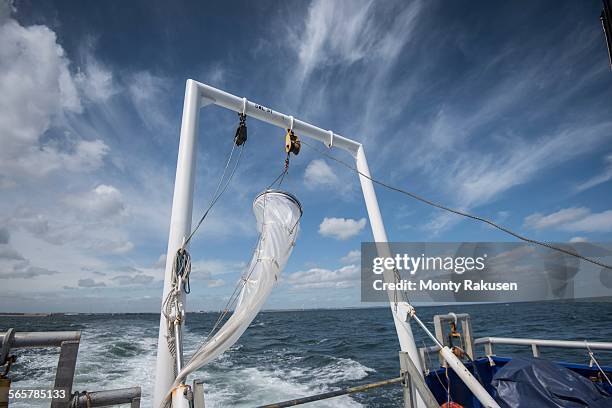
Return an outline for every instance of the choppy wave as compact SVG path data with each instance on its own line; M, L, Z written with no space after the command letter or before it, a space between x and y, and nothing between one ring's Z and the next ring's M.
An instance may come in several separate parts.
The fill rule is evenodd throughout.
M343 310L277 312L261 313L236 346L195 374L205 382L207 407L248 407L300 397L396 376L399 370L397 355L398 346L390 314L387 309L364 309L359 311ZM140 385L143 391L142 407L150 407L154 372L159 316L152 314L137 315L79 315L48 318L8 318L0 323L0 331L12 326L19 331L52 330L83 330L74 389L92 391ZM607 304L580 304L568 305L532 304L512 306L512 313L503 305L453 307L454 311L471 313L476 336L550 337L607 341L612 335L612 311ZM18 352L18 361L10 373L15 387L48 387L52 386L59 351L52 349L31 349ZM370 393L336 398L310 405L317 407L388 407L401 405L402 395L400 387L390 386ZM217 316L213 314L188 315L185 337L185 355L190 355L202 341ZM565 351L542 351L547 356L586 363L589 357L578 352L571 354ZM449 312L450 307L421 309L424 321L430 321L433 314ZM48 407L48 402L14 402L11 407ZM515 348L507 351L529 354L531 350ZM419 347L427 340L416 330ZM608 365L611 360L602 354L598 360ZM520 316L530 316L528 323ZM575 314L583 317L576 321Z

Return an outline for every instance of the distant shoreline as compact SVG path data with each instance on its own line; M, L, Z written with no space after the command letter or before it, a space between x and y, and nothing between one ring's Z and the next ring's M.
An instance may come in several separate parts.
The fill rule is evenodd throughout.
M159 312L149 311L144 312L131 312L127 313L123 312L49 312L45 313L41 312L0 312L0 317L57 317L79 315L159 315ZM302 311L310 312L317 311L350 310L385 309L389 309L388 305L375 305L371 306L363 306L332 308L303 308L281 309L267 309L261 311L263 313L303 312ZM503 304L548 303L565 302L576 303L612 303L612 297L606 296L604 297L599 297L575 299L561 299L533 302L534 301L522 302L502 302L499 304ZM490 303L451 303L429 304L415 304L416 308L444 307L485 306L496 302ZM188 314L216 314L220 311L210 310L202 310L198 311L189 311Z
M45 317L58 316L62 316L65 314L63 313L17 313L19 312L11 313L13 312L4 313L0 312L0 317Z

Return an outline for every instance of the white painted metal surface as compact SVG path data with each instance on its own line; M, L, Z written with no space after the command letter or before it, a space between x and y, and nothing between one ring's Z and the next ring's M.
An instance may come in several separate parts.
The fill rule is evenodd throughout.
M371 177L366 157L362 145L357 149L356 160L356 164L357 170L361 173L359 177L373 235L377 245L378 256L383 257L391 257L387 236L372 181L367 177ZM396 304L393 298L393 292L389 291L389 300L396 330L400 345L401 351L407 352L413 363L420 373L423 373L418 351L409 322L406 317L402 312L405 308ZM394 271L387 269L383 273L384 280L387 282L395 282ZM417 407L425 407L420 395L413 390L412 395L416 395L416 399Z
M168 247L164 279L163 295L162 300L166 298L171 289L172 281L172 267L175 254L182 244L184 239L191 231L193 197L195 171L195 159L197 152L197 140L196 136L201 98L196 81L188 80L186 85L179 148L168 243ZM154 395L154 407L159 407L164 397L174 380L174 359L169 350L166 337L168 328L165 317L161 313L157 353ZM181 300L185 306L185 295L181 292Z
M172 405L172 408L192 408L189 400L187 397L186 393L190 393L191 391L187 385L181 384L173 390L172 395L171 401Z
M578 349L586 349L590 348L596 350L608 350L612 351L612 342L575 341L563 340L538 339L518 338L484 337L475 340L475 344L488 344L517 345L531 346L532 345L544 347L569 348Z
M182 241L190 233L191 223L196 147L196 134L198 122L198 111L200 106L214 104L285 129L292 127L297 135L317 140L329 147L339 148L352 154L356 161L357 169L364 174L369 175L369 170L363 148L360 143L302 121L204 84L191 80L187 80L174 194L164 284L163 300L171 289L172 260ZM166 319L161 315L154 395L154 406L158 407L174 380L173 359L168 349L166 339ZM365 177L359 176L374 238L378 242L387 242L387 237L372 181ZM396 329L402 351L408 352L414 364L422 372L417 350L409 323L402 319L397 307L390 296L390 301ZM394 282L393 271L386 271L384 276L386 282ZM381 245L380 256L384 256L389 253L388 245ZM418 407L423 407L422 402L418 402Z

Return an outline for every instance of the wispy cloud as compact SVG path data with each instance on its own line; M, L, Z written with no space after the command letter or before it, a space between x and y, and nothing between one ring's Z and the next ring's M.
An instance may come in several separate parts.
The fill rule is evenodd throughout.
M96 294L143 293L129 305L157 309L165 258L156 261L167 240L185 78L190 76L363 142L373 175L456 207L490 215L508 210L512 215L503 221L512 224L520 215L533 213L526 206L558 187L553 209L543 208L530 226L553 236L560 231L581 237L608 228L606 209L563 202L563 194L583 191L609 181L609 157L600 169L601 152L607 152L612 128L609 112L609 77L604 63L599 65L602 35L584 5L577 3L552 8L546 3L524 8L503 4L504 22L493 17L501 11L486 5L477 9L450 6L439 2L351 0L315 1L289 6L274 16L253 12L260 5L244 2L245 25L235 26L229 12L217 15L220 41L209 42L211 25L185 20L190 29L166 34L152 29L148 38L110 44L102 22L114 17L115 9L99 7L99 20L83 14L77 26L50 7L40 9L35 19L5 2L0 2L0 145L0 272L11 275L4 282L26 296L9 298L26 309L50 305L72 307L70 293L60 290L64 285L91 297L89 303L107 311L115 307ZM353 286L354 271L320 264L324 258L348 267L358 262L357 243L367 224L355 174L304 149L291 163L290 175L282 184L299 197L305 207L301 236L290 262L316 287L318 278L330 291L314 290L325 298L334 287ZM284 159L279 138L268 139L269 127L249 119L249 145L230 188L191 244L194 290L207 290L205 308L219 308L211 302L228 282L236 282L256 238L255 219L249 209L253 197L279 173ZM198 219L218 181L236 124L236 115L214 107L202 108L193 217ZM390 234L421 236L423 228L441 233L454 226L453 237L468 233L454 216L438 213L377 188L383 213ZM583 212L559 222L558 208ZM289 308L296 300L279 294L279 304ZM206 46L206 54L185 54L183 50ZM547 7L550 19L542 22L540 15ZM59 272L51 276L30 267ZM589 192L589 197L603 193L600 187ZM149 58L163 50L164 59ZM315 239L321 235L342 241ZM320 219L334 213L342 218Z
M169 80L155 75L147 71L140 71L131 75L129 79L128 92L132 100L133 105L142 121L149 130L155 131L153 135L159 137L159 133L164 134L177 127L177 126L169 122L166 114L167 104L166 96L169 90Z
M329 165L323 159L315 159L308 164L304 172L304 182L306 187L313 190L319 188L327 189L332 188L339 187L340 183L338 178Z
M576 187L576 191L581 192L599 185L604 183L612 179L612 154L604 157L605 167L602 172L581 183Z
M525 218L524 224L526 228L539 229L555 229L576 232L608 232L612 231L612 210L595 213L584 207L573 207L560 210L556 212L546 215L539 213L532 214Z
M94 53L95 44L90 42L85 45L84 56L84 60L83 64L74 77L74 81L78 88L86 99L95 103L104 103L112 96L120 92L120 87L116 82L112 71L95 58Z

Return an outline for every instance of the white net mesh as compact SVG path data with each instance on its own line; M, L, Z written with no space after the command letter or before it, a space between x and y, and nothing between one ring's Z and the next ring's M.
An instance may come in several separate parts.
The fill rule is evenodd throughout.
M278 191L266 191L257 197L252 205L257 221L258 230L260 234L258 244L250 262L242 277L242 287L234 313L218 331L204 343L178 375L176 385L180 380L217 357L233 345L241 336L262 308L280 274L284 268L292 251L298 231L302 210L297 200L289 194Z

